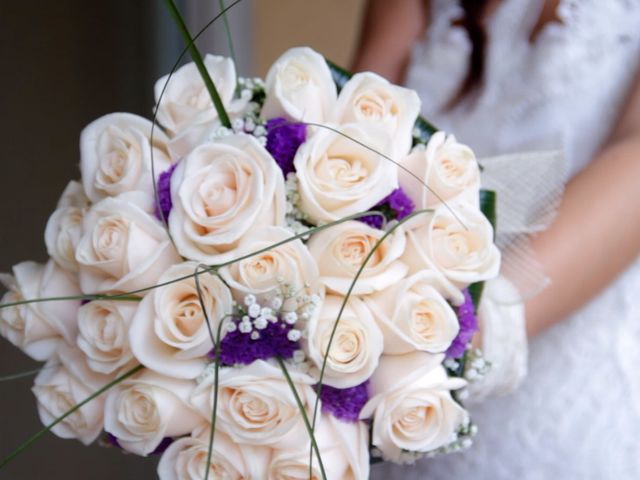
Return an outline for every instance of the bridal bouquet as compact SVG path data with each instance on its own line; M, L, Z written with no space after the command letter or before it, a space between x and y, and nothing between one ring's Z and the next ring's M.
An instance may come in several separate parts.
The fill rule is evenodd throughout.
M33 384L40 418L54 434L89 444L98 440L142 456L163 452L157 471L161 479L238 478L294 478L365 479L373 459L408 463L419 457L467 447L474 428L462 403L467 383L482 374L488 366L469 343L477 327L475 312L481 282L497 275L501 256L493 241L493 227L481 210L480 171L473 152L450 135L434 131L419 117L420 101L416 93L368 72L349 76L309 48L294 48L281 55L264 80L237 78L231 59L209 55L158 81L156 88L156 123L129 113L114 113L95 120L80 135L80 181L70 181L45 229L48 263L22 262L0 278L6 289L0 310L0 333L35 360L46 362Z

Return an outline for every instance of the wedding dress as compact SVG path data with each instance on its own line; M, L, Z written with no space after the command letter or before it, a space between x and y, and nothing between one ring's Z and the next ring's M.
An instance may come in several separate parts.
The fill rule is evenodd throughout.
M561 0L557 13L558 20L547 24L533 41L528 37L542 9L543 0L503 0L488 24L485 81L475 97L448 111L443 105L454 95L466 73L471 46L465 31L451 23L461 15L456 0L432 0L432 23L423 40L415 46L406 83L418 91L423 101L423 113L434 123L474 148L479 157L513 152L562 148L569 162L569 175L577 173L594 157L612 129L632 84L640 59L640 0ZM480 430L472 447L463 453L422 460L415 465L406 467L383 464L372 468L372 478L448 480L485 479L616 479L640 479L640 261L636 261L624 274L582 310L530 341L529 374L520 389L510 396L491 398L470 410ZM593 202L598 202L598 193L594 192Z

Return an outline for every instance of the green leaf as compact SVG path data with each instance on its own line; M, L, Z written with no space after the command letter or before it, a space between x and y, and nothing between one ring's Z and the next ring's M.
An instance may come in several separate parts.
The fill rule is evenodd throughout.
M480 209L491 224L494 230L494 237L495 239L496 219L496 210L497 195L495 191L482 189L480 192ZM469 286L468 289L474 304L476 311L479 306L483 291L485 282L478 282Z

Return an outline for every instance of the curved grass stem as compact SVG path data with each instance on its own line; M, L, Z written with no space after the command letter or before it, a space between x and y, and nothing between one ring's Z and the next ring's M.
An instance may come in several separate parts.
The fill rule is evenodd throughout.
M314 433L314 427L310 424L308 416L289 373L284 361L279 357L277 357L277 361L294 396L298 407L303 419L305 426L310 438L311 444L311 451L316 453L316 455L323 480L327 480L326 473L319 448L316 441ZM309 478L312 479L312 458L310 458L310 465L309 463L310 474ZM314 423L315 421L315 414L314 416Z
M24 442L5 458L0 463L0 470L13 460L21 453L38 440L45 434L76 411L102 394L131 376L143 369L144 365L138 365L96 391L88 397L71 408L28 439Z

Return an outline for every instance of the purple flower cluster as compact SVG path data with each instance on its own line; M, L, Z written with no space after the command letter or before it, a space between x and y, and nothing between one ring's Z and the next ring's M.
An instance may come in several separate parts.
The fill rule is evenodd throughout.
M460 329L458 334L445 354L449 358L461 358L464 354L467 346L471 340L474 334L478 329L478 321L475 311L475 307L469 291L466 289L463 291L465 300L457 309L457 313Z
M373 210L380 210L384 215L388 221L394 219L401 220L409 215L414 211L415 207L414 203L400 187L394 190L386 197L376 204ZM367 215L358 219L374 228L380 229L383 224L383 217L379 215Z
M306 126L301 123L294 123L290 122L284 118L279 118L270 119L266 124L267 134L267 141L266 148L274 158L281 169L285 177L288 173L296 171L292 162L299 147L306 139Z
M221 363L224 365L231 365L240 364L247 365L258 359L265 360L270 358L279 357L286 359L292 358L295 351L299 349L298 343L288 339L288 332L294 327L282 321L276 322L268 322L267 327L259 331L260 337L256 339L252 339L250 334L240 332L239 329L227 333L221 343ZM215 354L212 350L209 355L210 358L215 358Z
M173 443L174 439L170 437L164 437L158 445L149 455L156 455L161 454ZM106 433L106 440L108 444L114 447L122 449L122 447L119 442L118 438L110 433Z
M171 189L171 177L178 163L174 164L168 169L160 174L158 178L157 189L158 200L155 206L155 214L158 219L162 221L167 221L172 208Z
M331 414L342 421L354 422L358 421L361 410L369 399L368 390L368 380L363 383L353 387L340 389L326 385L322 385L320 396L322 403L322 410Z

